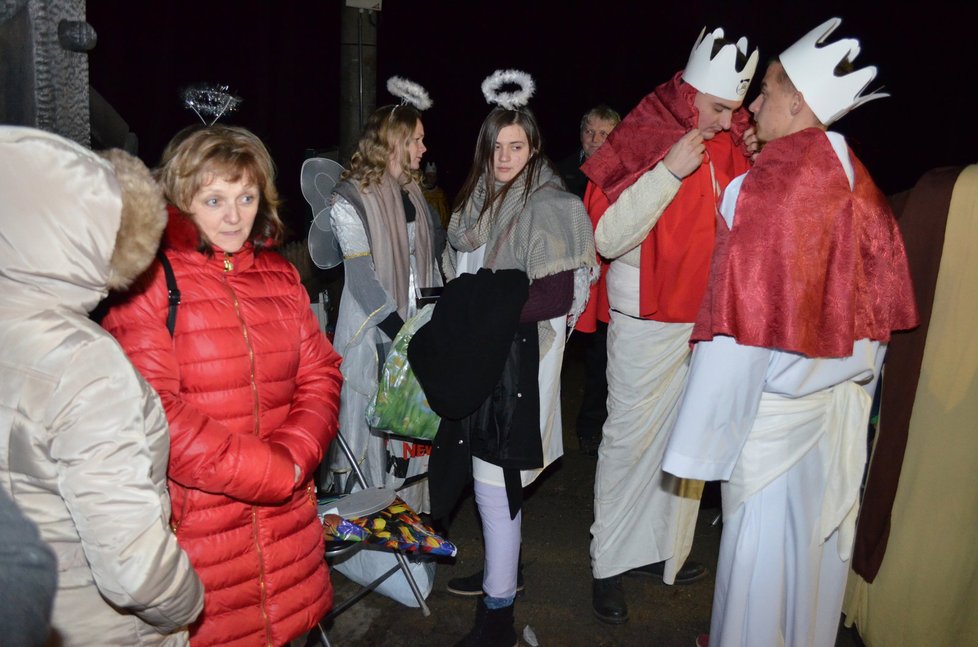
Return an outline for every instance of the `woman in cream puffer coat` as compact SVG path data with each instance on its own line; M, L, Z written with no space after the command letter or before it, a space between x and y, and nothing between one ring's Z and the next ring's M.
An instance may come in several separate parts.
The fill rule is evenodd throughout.
M169 477L173 504L172 525L206 588L204 611L191 629L191 645L233 647L284 645L309 631L330 608L332 597L312 477L336 431L341 381L340 358L321 331L295 267L270 248L281 236L271 158L259 139L244 129L217 125L179 134L168 147L158 176L171 206L163 247L181 294L172 335L167 328L167 288L161 264L156 262L122 303L111 308L102 325L117 338L139 370L160 394L171 428Z
M165 417L157 395L134 369L117 343L86 316L111 288L124 287L151 262L165 221L164 203L158 189L142 163L120 151L110 152L108 161L63 138L30 128L0 126L0 484L38 528L58 560L58 587L52 615L53 643L69 646L186 645L186 627L201 611L203 591L199 580L169 526L170 506L166 485L169 440ZM18 626L0 627L0 644L17 635Z

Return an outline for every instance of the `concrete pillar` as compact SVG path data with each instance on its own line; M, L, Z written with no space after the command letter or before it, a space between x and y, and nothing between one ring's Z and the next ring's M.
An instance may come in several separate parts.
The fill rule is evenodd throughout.
M346 165L353 153L367 118L376 107L377 67L377 32L378 12L344 6L341 13L340 84L339 92L340 100L340 126L339 131L340 163Z

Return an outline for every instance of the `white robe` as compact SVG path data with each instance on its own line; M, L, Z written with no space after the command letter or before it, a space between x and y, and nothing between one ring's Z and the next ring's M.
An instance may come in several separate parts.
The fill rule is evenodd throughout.
M836 359L811 359L792 353L740 345L727 336L695 346L686 390L664 461L664 469L678 476L722 481L724 520L709 641L712 647L789 645L794 647L835 645L865 454L869 409L886 346L867 340L855 341L852 356ZM729 184L720 209L729 226L734 227L734 211L744 175ZM835 133L827 133L851 182L853 175L844 140Z
M638 318L641 245L682 186L661 161L623 192L600 219L595 232L596 247L603 256L616 259L610 264L606 279L611 313L608 335L608 417L603 427L595 477L594 522L591 528L592 573L595 578L607 578L647 564L665 561L663 580L670 585L690 552L703 482L675 478L662 472L661 465L688 367L691 323L668 323Z
M607 278L611 317L608 333L608 418L603 427L595 478L594 522L591 528L592 573L595 578L607 578L650 563L666 561L665 581L671 583L691 550L702 485L676 478L662 472L662 459L675 418L688 367L691 324L662 322L640 319L625 313L638 313L639 269L619 260L610 265Z
M387 469L390 457L410 457L406 478L427 472L430 449L428 443L399 440L371 430L366 420L366 408L377 393L379 369L385 358L378 356L378 348L388 339L375 325L387 314L366 313L358 302L349 282L344 282L333 345L343 358L341 368L344 378L339 416L340 429L371 486L401 487L405 479L396 477ZM371 253L369 241L362 220L352 205L339 196L331 212L331 225L345 258ZM414 511L427 512L431 507L426 479L397 493ZM414 223L408 223L408 238L410 255L409 294L415 294L416 274L414 248ZM335 472L342 473L350 469L345 456L336 452L331 467ZM407 317L413 316L417 312L413 298L408 304ZM389 303L385 306L392 312L397 307L388 294Z

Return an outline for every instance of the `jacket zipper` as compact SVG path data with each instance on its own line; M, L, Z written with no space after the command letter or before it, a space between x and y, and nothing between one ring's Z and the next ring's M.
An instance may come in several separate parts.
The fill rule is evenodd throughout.
M244 340L248 350L250 377L249 375L253 399L253 434L260 437L260 409L255 372L255 359L254 350L250 340L248 329L241 313L239 301L233 288L230 284L227 279L228 272L233 269L233 264L230 259L230 255L226 254L224 260L225 266L224 283L231 297L235 312L239 322Z
M185 489L183 491L183 496L180 507L180 521L178 522L174 521L172 517L172 511L171 514L171 520L170 525L174 535L177 535L180 526L185 516L189 498L189 490Z
M259 606L262 618L264 629L266 645L269 647L274 647L271 638L271 629L266 607L267 601L267 589L265 579L264 558L260 540L258 534L258 528L257 507L252 505L252 516L253 540L258 554L259 574L260 604Z
M235 292L228 280L228 273L234 270L231 254L225 253L224 258L224 282L231 296L234 307L248 351L250 371L250 381L253 398L253 417L254 423L253 432L256 436L260 436L260 411L255 372L255 363L254 350L250 340L247 327L240 310L240 304ZM258 510L256 506L252 506L252 518L253 540L258 557L259 571L260 609L264 627L266 646L273 647L271 639L271 629L267 609L267 589L265 577L264 557L259 534Z

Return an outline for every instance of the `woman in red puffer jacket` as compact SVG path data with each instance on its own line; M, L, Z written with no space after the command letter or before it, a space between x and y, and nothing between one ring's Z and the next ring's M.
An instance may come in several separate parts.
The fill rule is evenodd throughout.
M325 561L312 477L336 431L340 386L339 357L321 332L295 268L269 247L280 240L283 225L278 217L273 163L265 147L251 132L235 127L212 126L178 134L166 149L158 176L171 207L163 245L181 295L172 335L167 326L168 306L166 278L158 260L131 292L107 313L102 325L116 337L136 367L160 395L170 425L171 445L169 468L173 529L205 585L205 608L191 630L191 645L280 646L308 632L332 605L332 590Z

